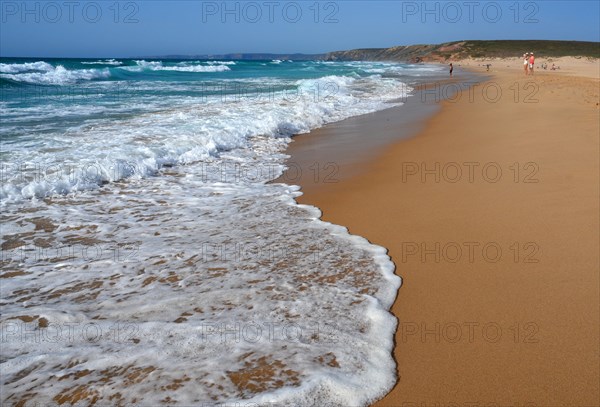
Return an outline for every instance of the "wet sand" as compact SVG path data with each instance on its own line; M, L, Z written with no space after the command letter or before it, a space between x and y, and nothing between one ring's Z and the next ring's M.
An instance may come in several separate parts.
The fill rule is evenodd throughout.
M339 224L387 249L403 282L392 311L399 320L394 356L398 366L398 381L391 393L374 405L412 407L480 405L525 406L599 406L600 358L599 195L599 80L540 70L526 78L520 69L492 64L490 83L456 93L456 99L440 103L442 109L426 122L409 126L401 107L348 120L296 138L288 151L296 169L303 169L303 177L290 173L286 176L301 186L304 193L297 201L321 208L324 220ZM435 91L430 91L427 100L435 100ZM589 77L600 71L591 66ZM478 70L475 62L464 63ZM448 91L440 86L438 94Z

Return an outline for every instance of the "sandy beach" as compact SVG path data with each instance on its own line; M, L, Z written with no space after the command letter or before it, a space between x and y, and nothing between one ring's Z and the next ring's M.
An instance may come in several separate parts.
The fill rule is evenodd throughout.
M489 81L455 93L455 98L441 102L441 110L412 130L414 137L407 138L402 130L401 107L333 125L296 138L290 147L291 161L305 169L318 161L321 169L333 162L332 177L303 177L299 182L305 194L297 200L321 208L323 220L348 227L349 231L388 249L403 282L392 310L399 320L394 354L398 370L398 382L392 391L375 406L427 407L452 405L553 406L597 406L599 402L599 326L600 322L599 237L599 61L562 59L560 71L536 70L535 76L525 76L518 61L495 60L487 73L482 59L456 62L456 73L466 68L491 75ZM362 133L352 148L335 148L347 131ZM443 85L424 93L427 104L447 90ZM375 149L369 149L370 138L388 140Z
M562 1L535 2L319 1L304 2L204 1L76 2L0 1L0 407L78 406L395 407L600 407L600 18L600 1ZM535 61L535 73L524 72Z

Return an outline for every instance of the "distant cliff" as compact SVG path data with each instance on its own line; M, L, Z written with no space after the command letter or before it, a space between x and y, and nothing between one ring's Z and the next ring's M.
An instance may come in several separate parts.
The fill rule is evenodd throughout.
M367 60L378 61L428 62L443 62L462 59L470 57L474 58L519 57L526 52L533 52L539 57L578 56L600 58L600 43L596 42L566 41L538 40L498 40L494 41L464 41L452 42L434 45L421 45L399 46L388 48L358 49L345 51L337 51L326 54L325 59L331 61Z

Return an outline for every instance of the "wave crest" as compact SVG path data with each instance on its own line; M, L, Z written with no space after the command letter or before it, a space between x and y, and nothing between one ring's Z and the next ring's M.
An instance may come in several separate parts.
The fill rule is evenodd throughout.
M31 72L15 74L0 74L0 77L23 83L46 85L61 85L70 84L97 79L105 79L110 77L110 72L107 68L103 69L93 69L69 70L60 65L53 67L49 65L53 68L44 72Z
M81 64L88 65L111 65L118 66L123 64L123 63L114 59L109 59L102 61L102 60L87 62L81 62Z
M41 61L30 63L8 64L0 63L0 73L10 74L14 74L23 72L36 71L46 72L54 70L54 68L51 64Z
M119 68L121 69L134 72L140 72L145 70L158 71L194 72L222 72L231 70L228 65L233 65L231 64L217 64L215 63L207 65L191 65L187 62L182 63L172 66L166 66L160 61L155 61L135 60L137 66L121 67Z

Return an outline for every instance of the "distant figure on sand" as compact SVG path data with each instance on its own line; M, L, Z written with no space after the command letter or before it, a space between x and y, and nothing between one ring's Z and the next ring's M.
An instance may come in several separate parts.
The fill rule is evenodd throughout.
M451 78L453 75L453 64L451 63L449 65L450 67L450 71L449 71Z
M525 75L528 75L528 53L526 53L523 55L523 59L524 69Z
M534 56L533 51L531 54L530 52L529 65L529 70L531 75L535 74L534 73Z

